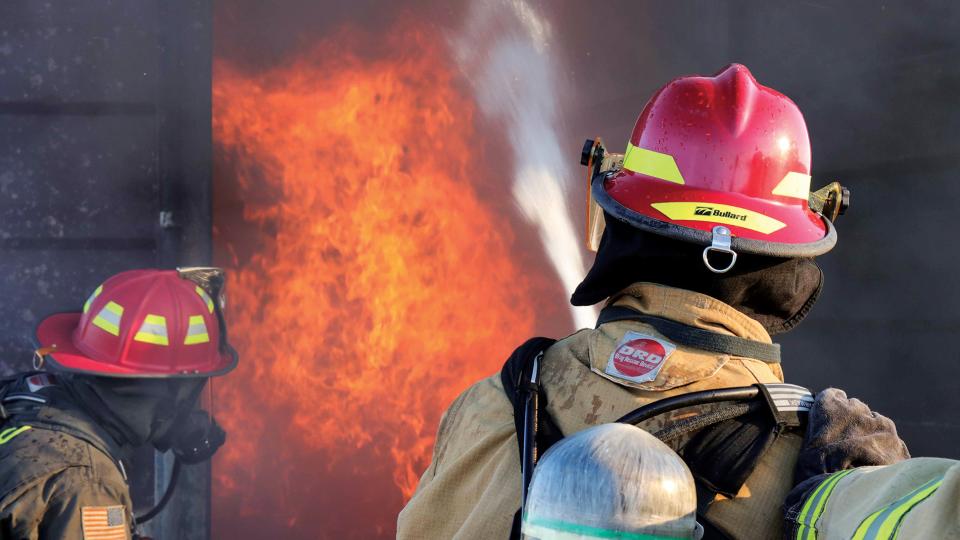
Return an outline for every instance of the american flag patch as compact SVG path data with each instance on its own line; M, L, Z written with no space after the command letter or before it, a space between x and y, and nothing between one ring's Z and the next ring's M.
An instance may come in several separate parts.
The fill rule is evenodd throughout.
M83 540L128 540L128 531L125 521L125 506L86 506L81 508Z

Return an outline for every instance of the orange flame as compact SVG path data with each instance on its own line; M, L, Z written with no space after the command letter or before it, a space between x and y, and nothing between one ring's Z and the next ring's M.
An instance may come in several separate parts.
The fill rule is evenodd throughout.
M218 410L230 438L214 462L214 535L218 538L368 538L393 536L397 511L411 495L429 459L441 411L470 383L496 372L509 351L532 333L534 319L530 295L536 289L511 260L514 241L503 221L477 194L476 184L491 178L473 120L473 102L460 90L443 41L413 24L410 28L361 42L358 32L344 31L284 66L252 75L218 61L214 81L214 130L219 149L215 218L219 262L230 267L229 300L230 336L242 355L239 369L217 385Z

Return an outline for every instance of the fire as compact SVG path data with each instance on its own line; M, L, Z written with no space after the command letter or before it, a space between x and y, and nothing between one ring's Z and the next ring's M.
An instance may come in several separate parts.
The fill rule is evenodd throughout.
M228 314L231 340L242 354L240 368L217 384L217 410L230 437L214 463L214 534L215 538L368 538L393 536L396 513L412 493L430 455L441 411L470 383L497 371L510 350L531 335L535 321L530 295L540 291L512 259L515 242L501 215L478 195L477 185L495 180L491 156L485 155L474 119L474 103L461 88L442 39L413 23L385 37L345 30L269 72L250 74L219 61L214 68L214 133L218 148L215 223L218 262L230 270Z

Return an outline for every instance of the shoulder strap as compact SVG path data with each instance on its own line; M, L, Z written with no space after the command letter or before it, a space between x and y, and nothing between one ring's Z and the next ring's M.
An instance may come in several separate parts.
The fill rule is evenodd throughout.
M694 437L679 451L700 486L711 495L707 504L712 501L713 495L719 493L727 497L734 497L751 474L762 457L784 430L803 428L810 408L813 402L813 394L806 388L788 384L756 384L760 394L744 414L695 431ZM685 424L698 417L679 421L675 427L682 430ZM701 510L705 512L705 506L701 500Z
M552 338L536 337L527 341L513 352L504 365L501 371L501 380L505 393L513 408L516 432L518 436L518 449L522 459L523 443L521 439L524 432L524 409L527 395L535 392L538 396L538 408L536 432L537 436L537 453L541 454L554 443L560 440L564 435L544 410L548 399L539 384L539 375L531 382L534 361L557 341Z
M516 435L521 466L521 494L524 498L535 459L552 445L563 438L563 434L546 411L547 397L540 384L540 364L545 352L557 340L541 337L537 337L529 340L515 350L507 360L501 371L501 380L505 393L513 408ZM514 515L510 536L511 540L520 540L522 506Z
M597 326L611 322L627 320L642 322L651 326L667 338L680 344L703 350L760 360L769 363L781 363L780 344L771 344L713 332L667 319L643 314L626 306L610 306L603 309L598 319Z

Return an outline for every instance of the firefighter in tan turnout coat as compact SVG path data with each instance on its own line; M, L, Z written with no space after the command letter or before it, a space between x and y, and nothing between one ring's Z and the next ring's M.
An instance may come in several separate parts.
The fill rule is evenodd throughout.
M803 117L792 101L775 90L759 85L744 65L731 65L712 77L684 77L672 81L654 95L641 114L623 155L605 154L601 144L588 141L583 160L591 171L590 242L599 251L591 271L571 297L575 305L606 304L597 328L580 331L549 346L538 360L546 414L564 436L591 426L614 421L637 407L668 397L703 390L783 382L779 351L770 336L790 330L808 313L821 291L822 273L812 258L833 248L837 238L832 222L846 206L846 192L838 184L810 193L810 145ZM398 517L398 539L509 538L521 503L521 469L515 409L501 373L472 385L453 402L441 421L432 459L414 495ZM751 421L718 424L706 435L688 430L676 437L662 437L691 464L701 500L698 513L709 537L778 538L782 530L781 506L793 486L793 472L803 435L786 431L761 447L723 443L750 439ZM723 409L704 406L657 417L639 426L654 433L694 414ZM757 459L745 468L723 448L744 449ZM709 463L722 463L729 471L711 470Z

